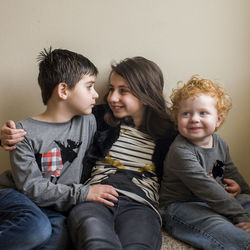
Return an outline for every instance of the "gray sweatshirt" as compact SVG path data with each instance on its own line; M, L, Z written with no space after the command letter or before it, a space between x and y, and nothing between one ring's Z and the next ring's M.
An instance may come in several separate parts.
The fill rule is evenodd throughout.
M179 134L171 146L164 163L164 176L161 184L160 199L160 204L162 206L176 202L183 202L201 200L207 203L214 211L227 217L235 224L241 222L250 222L250 218L249 216L235 198L231 197L224 189L222 179L227 178L234 179L242 187L242 192L249 193L249 187L232 162L226 142L220 137L214 133L214 144L213 148L203 148L192 144L182 136Z
M39 121L29 118L22 121L17 124L17 128L23 128L27 133L24 140L16 144L17 148L10 152L11 172L7 171L0 176L0 184L2 188L11 187L15 184L16 189L28 196L31 200L41 207L51 207L59 211L66 211L76 204L85 200L88 193L89 187L79 183L83 168L83 160L86 150L92 142L93 136L96 130L96 122L93 115L84 115L82 116L76 116L69 121L64 123L52 123Z

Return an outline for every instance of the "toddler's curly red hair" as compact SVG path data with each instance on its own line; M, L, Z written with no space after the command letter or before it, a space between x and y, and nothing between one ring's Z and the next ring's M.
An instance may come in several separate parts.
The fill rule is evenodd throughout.
M222 125L228 112L232 106L232 102L230 96L226 92L224 88L219 84L212 81L208 79L203 79L196 75L193 75L188 82L181 87L174 89L170 97L172 104L170 108L172 120L177 124L177 117L179 109L180 101L185 100L191 97L195 97L201 94L208 95L216 99L216 106L218 115L221 115L222 119L221 125ZM179 84L183 82L178 82Z

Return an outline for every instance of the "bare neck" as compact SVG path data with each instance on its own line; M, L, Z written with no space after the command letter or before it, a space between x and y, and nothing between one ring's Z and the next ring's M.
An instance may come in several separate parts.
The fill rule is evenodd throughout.
M45 111L42 113L33 117L32 118L36 120L48 122L52 122L59 123L66 122L70 120L75 115L68 111L63 102L52 102L52 101L48 103L48 104Z

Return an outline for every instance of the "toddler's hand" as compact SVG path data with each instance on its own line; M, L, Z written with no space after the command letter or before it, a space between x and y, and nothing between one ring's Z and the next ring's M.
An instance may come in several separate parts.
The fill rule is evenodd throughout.
M89 201L94 201L98 202L103 203L109 206L114 206L114 203L110 201L116 201L119 199L115 198L119 195L118 194L114 187L113 187L109 185L96 184L98 185L94 185L90 186L90 189L86 200Z
M249 233L250 233L250 222L242 222L235 225L236 226L240 228Z
M13 145L23 140L24 138L23 136L27 133L22 129L16 129L16 125L15 125L14 121L9 120L8 122L1 127L1 144L3 148L7 151L10 151L15 149L16 147Z
M223 182L228 185L225 188L225 189L231 196L235 197L239 194L241 193L241 189L238 183L235 181L231 179L223 179Z

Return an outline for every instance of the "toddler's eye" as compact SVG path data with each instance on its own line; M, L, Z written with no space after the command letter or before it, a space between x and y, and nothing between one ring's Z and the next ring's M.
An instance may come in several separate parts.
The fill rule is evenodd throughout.
M183 112L183 116L187 117L188 116L190 115L190 112Z
M202 111L201 113L200 111L200 115L206 115L208 113L206 111Z

